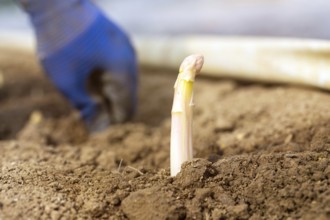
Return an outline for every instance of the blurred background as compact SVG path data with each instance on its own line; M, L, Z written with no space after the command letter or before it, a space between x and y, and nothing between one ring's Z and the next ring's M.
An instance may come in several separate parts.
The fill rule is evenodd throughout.
M169 35L188 34L246 35L271 36L326 39L330 39L330 0L193 0L123 0L94 0L110 17L125 29L128 33L133 35L150 34L164 34ZM18 31L31 32L27 16L21 10L14 2L16 0L0 0L0 33L4 31Z

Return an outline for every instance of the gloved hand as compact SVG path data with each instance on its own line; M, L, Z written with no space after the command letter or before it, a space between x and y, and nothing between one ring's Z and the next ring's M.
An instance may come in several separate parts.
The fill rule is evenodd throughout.
M101 131L111 124L124 122L132 116L136 109L137 89L137 66L135 53L128 38L122 30L106 18L98 8L88 0L17 0L23 5L24 9L28 13L36 34L38 56L48 76L55 85L80 112L90 131Z

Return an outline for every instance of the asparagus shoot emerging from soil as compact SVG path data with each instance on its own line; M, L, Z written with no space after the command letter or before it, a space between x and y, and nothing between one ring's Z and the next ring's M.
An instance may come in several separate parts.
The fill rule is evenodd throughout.
M199 73L203 65L204 60L202 55L190 55L184 59L180 67L179 73L176 81L174 87L174 96L172 110L171 133L170 153L171 167L171 176L175 176L179 171L180 173L182 163L193 159L192 144L192 135L193 105L193 86L196 74Z

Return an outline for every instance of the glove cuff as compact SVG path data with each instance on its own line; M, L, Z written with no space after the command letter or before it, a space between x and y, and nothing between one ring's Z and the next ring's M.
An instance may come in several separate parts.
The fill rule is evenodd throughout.
M29 15L36 35L38 54L41 59L51 55L68 44L85 31L101 13L97 7L88 0L54 0L50 1L40 0L20 0L20 2L28 2L25 8Z

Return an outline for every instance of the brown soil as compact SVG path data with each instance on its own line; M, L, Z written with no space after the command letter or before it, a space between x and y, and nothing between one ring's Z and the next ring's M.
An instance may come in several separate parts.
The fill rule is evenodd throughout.
M1 49L0 58L0 106L0 164L0 219L227 219L330 219L330 93L320 90L290 86L254 84L234 81L197 78L195 90L194 151L196 160L184 164L182 172L173 178L169 176L169 151L170 111L173 91L172 87L176 77L175 71L143 70L140 79L140 96L139 111L133 122L114 126L102 133L88 137L77 115L47 80L31 55Z

